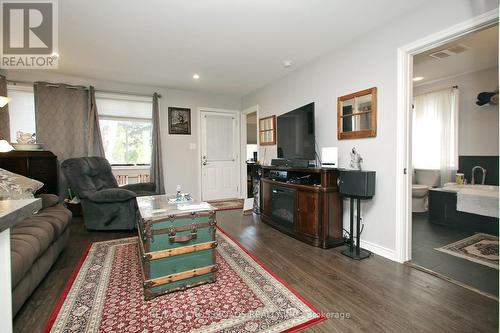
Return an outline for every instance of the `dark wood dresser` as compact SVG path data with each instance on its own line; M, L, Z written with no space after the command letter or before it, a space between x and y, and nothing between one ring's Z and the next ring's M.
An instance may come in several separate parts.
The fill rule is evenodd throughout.
M327 248L344 245L343 232L343 203L342 198L338 191L337 183L338 169L310 168L296 168L269 166L264 166L261 182L261 219L268 224L281 231L293 237L316 247Z
M0 168L37 180L44 183L44 185L37 193L45 193L58 194L58 175L57 158L51 151L13 151L5 153L0 153Z

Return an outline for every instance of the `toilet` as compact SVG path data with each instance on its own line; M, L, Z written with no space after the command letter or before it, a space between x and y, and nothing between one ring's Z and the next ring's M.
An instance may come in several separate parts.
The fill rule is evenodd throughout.
M440 185L440 170L414 169L413 173L412 196L412 212L428 212L428 201L429 189Z

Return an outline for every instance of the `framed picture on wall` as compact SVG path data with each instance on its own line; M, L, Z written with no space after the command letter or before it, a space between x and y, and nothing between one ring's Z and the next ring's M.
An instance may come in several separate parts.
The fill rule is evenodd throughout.
M173 107L169 107L168 112L169 134L173 134L190 135L191 133L191 109L187 108Z

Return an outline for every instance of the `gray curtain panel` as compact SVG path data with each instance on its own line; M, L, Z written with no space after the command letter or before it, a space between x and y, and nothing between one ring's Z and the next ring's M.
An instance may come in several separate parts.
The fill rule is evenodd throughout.
M88 121L88 130L87 134L88 152L88 156L92 156L105 157L105 156L102 138L100 130L99 121L96 102L95 95L95 90L93 86L90 86L88 93L89 99L88 106L89 104Z
M9 115L8 104L2 108L0 108L0 139L4 139L10 142L10 120ZM0 76L0 96L7 96L7 84L5 76Z
M34 86L37 142L42 144L46 150L50 150L57 156L59 164L68 158L77 157L86 157L92 154L89 150L89 91L84 87L75 87L63 84L51 84L44 82L37 82ZM59 173L59 194L62 198L67 196L67 183L61 171Z
M152 152L151 163L150 176L151 182L154 182L156 186L156 190L158 194L165 194L164 180L163 173L162 154L161 143L160 126L159 103L159 96L156 92L153 96L152 113L153 126L152 135Z

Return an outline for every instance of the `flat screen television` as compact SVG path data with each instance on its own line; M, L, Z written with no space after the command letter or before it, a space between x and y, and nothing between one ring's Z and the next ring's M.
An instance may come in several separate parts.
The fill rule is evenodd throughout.
M314 111L314 102L306 105L277 117L277 136L278 158L294 159L311 160L315 160L315 134Z

